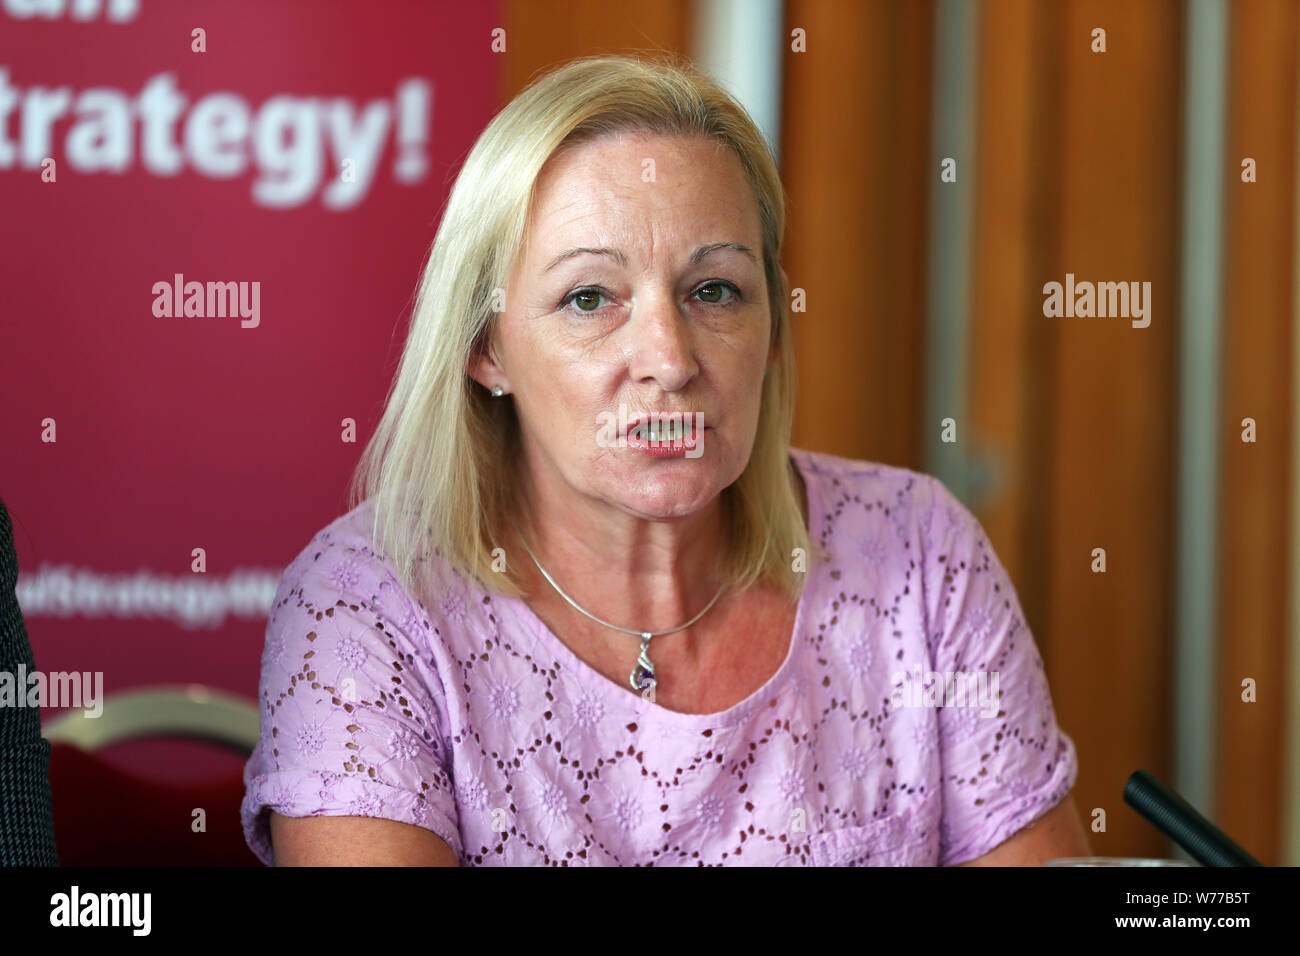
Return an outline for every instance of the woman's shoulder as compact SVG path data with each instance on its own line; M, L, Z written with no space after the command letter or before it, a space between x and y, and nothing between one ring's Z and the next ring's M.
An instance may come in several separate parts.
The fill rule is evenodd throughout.
M357 594L374 589L395 570L390 559L375 546L373 538L374 501L367 500L346 513L335 518L315 533L289 563L282 578L281 589L289 585Z
M854 459L792 447L790 452L805 478L818 483L823 504L830 504L837 499L883 501L889 506L888 499L899 505L920 501L930 502L942 492L942 485L933 476L901 466L874 461Z
M286 568L277 591L273 613L290 604L311 606L315 615L333 616L332 608L368 614L409 637L424 637L437 632L441 619L464 609L472 600L473 588L456 573L434 548L416 555L410 581L404 581L393 559L378 544L375 522L375 499L368 499L328 523L312 536Z
M936 477L910 468L873 461L852 459L820 452L791 449L792 455L810 487L810 497L817 507L810 517L814 543L820 542L824 553L868 565L906 567L910 561L934 549L934 545L959 535L978 540L982 535L977 521L962 502Z

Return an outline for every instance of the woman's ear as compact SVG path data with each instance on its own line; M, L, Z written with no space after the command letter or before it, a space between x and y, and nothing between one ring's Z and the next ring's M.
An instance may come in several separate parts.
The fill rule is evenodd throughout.
M509 381L502 368L492 355L493 349L484 337L472 349L466 368L467 374L486 389L490 390L495 386L499 386L506 392L510 391Z

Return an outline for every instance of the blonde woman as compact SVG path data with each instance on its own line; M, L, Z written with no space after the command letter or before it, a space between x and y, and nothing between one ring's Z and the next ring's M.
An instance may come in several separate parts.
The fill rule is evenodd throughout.
M268 626L261 681L262 739L246 767L245 835L264 863L488 865L868 865L1029 864L1089 851L1069 794L1078 773L1073 742L1057 727L1042 666L1011 584L973 516L936 480L909 470L791 449L794 362L781 254L783 189L762 137L743 110L708 79L678 63L609 57L578 60L540 79L500 112L478 140L455 184L422 279L408 341L379 427L358 469L351 511L321 531L285 572Z

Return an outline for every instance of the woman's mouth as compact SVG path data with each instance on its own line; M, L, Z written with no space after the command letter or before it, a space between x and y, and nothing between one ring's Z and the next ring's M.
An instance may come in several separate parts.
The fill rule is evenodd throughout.
M688 414L683 415L653 416L635 421L627 431L627 446L632 450L655 457L682 457L697 458L703 454L704 434L708 429L702 422L702 413Z

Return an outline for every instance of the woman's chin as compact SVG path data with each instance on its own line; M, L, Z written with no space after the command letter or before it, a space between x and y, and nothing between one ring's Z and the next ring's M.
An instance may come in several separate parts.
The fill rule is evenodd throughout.
M611 500L624 511L652 520L669 520L687 517L706 507L718 493L695 482L686 483L650 482L640 486L630 485L612 491Z

